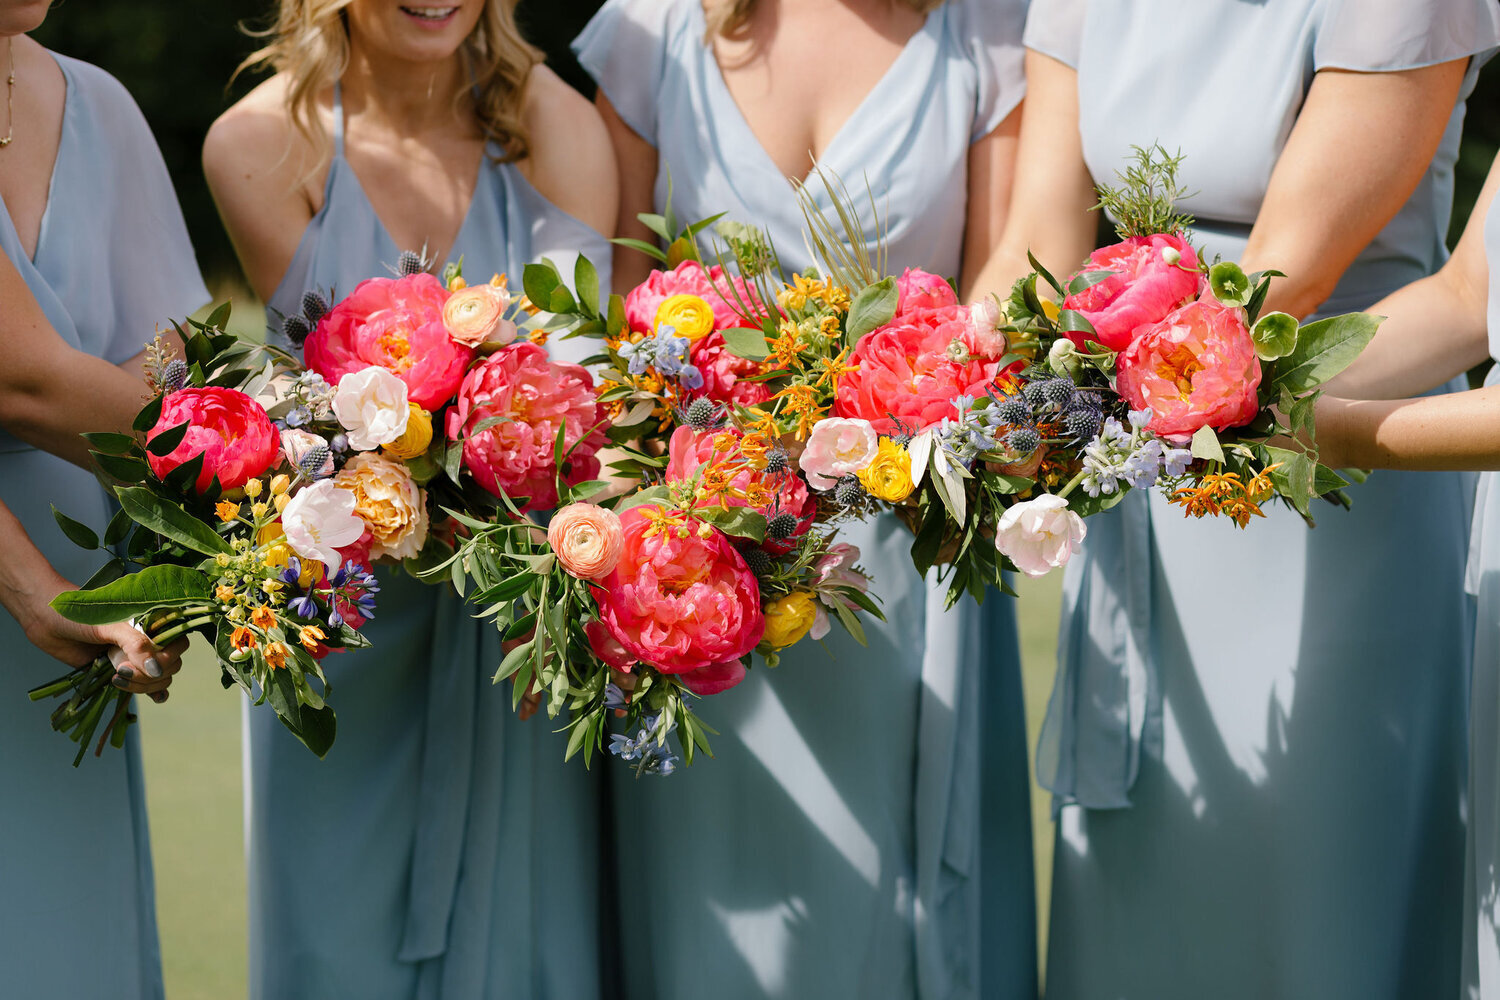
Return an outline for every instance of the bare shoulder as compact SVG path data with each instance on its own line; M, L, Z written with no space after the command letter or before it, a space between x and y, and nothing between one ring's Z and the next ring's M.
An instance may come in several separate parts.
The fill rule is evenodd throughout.
M297 182L318 169L327 155L295 126L285 104L287 81L279 75L265 81L224 112L210 127L204 141L203 162L210 185L217 193L221 187L245 184L256 186L269 181L284 191L288 184L300 190L303 185Z
M606 236L611 235L617 218L618 180L613 148L602 118L595 106L545 66L539 65L532 70L521 118L529 136L530 156L519 166L535 187L552 202Z

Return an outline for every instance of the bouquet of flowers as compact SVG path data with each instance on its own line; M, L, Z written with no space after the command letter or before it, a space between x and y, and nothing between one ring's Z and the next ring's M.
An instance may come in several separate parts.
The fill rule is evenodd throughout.
M334 306L316 292L304 297L302 314L285 318L284 330L304 347L305 364L284 351L223 333L228 307L184 330L185 358L174 358L159 340L148 356L147 379L153 395L134 422L145 441L121 434L90 434L99 467L113 482L121 507L101 542L119 552L82 590L61 595L53 604L64 616L87 623L133 620L159 643L196 631L214 642L225 687L237 685L272 708L292 732L321 757L334 743L335 718L320 661L331 651L369 645L359 630L373 616L378 585L371 566L395 562L420 575L446 562L458 527L449 514L484 518L500 506L495 495L521 484L534 503L547 505L554 478L578 480L598 469L591 452L602 440L591 376L579 366L553 364L539 346L517 336L533 319L500 279L469 288L455 267L440 282L415 255L404 255L397 276L367 279ZM52 721L85 747L107 712L106 734L119 746L132 719L128 695L108 685L113 668L105 659L34 690L31 697L65 696ZM568 413L539 409L525 420L491 417L492 398L546 382ZM68 523L69 536L90 548L102 544L85 526ZM516 438L541 434L545 447L518 448ZM569 460L556 458L553 438L571 450Z

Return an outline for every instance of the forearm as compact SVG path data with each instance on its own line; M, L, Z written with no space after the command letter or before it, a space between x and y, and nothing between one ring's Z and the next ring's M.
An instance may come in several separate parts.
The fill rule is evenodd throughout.
M1466 392L1404 400L1351 400L1329 397L1320 400L1317 411L1317 435L1324 463L1340 467L1421 470L1500 470L1500 385Z
M0 385L0 426L24 442L86 468L92 467L88 444L80 435L92 431L129 432L132 420L144 403L144 382L105 361L82 352L69 351L65 376L7 377Z
M21 524L8 507L0 502L0 551L4 556L0 561L0 603L23 628L29 630L37 615L37 609L47 604L66 584L50 563L36 547Z

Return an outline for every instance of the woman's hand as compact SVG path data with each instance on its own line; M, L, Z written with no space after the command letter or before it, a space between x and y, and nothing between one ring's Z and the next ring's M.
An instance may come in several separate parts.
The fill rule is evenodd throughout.
M81 668L107 652L116 667L115 688L149 696L158 703L166 700L168 686L181 665L181 657L189 645L185 637L159 649L141 632L127 623L98 626L80 624L66 619L51 607L49 602L37 600L29 604L23 618L18 615L28 640L39 649L70 667ZM60 579L53 594L77 588Z

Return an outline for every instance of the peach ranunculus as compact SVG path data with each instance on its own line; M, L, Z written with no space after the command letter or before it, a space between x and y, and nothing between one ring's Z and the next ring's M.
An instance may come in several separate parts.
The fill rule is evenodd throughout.
M547 539L559 562L567 572L580 579L597 580L612 572L619 558L623 540L620 518L611 510L588 503L572 503L556 511L548 525Z
M1221 430L1248 424L1259 412L1257 392L1263 374L1242 309L1222 304L1210 292L1173 312L1160 322L1139 333L1131 347L1118 357L1116 386L1134 410L1150 409L1153 415L1148 428L1163 437L1188 437L1205 425Z
M726 663L746 655L761 641L765 628L756 578L726 535L713 529L701 533L690 525L676 523L670 513L652 504L629 508L621 517L624 538L621 556L613 572L592 587L603 623L630 654L666 673L680 674Z
M1066 335L1082 348L1091 338L1113 351L1125 351L1143 329L1162 320L1166 315L1198 295L1203 286L1196 251L1185 238L1170 233L1136 237L1093 251L1083 271L1113 271L1113 275L1064 300L1064 308L1076 311L1088 319L1095 333L1070 332Z
M893 435L901 432L897 424L913 435L958 413L953 401L961 395L980 396L1003 374L997 360L974 356L973 327L967 307L958 304L938 309L921 309L861 337L849 360L858 367L841 377L834 407L835 416L867 420L880 434ZM966 360L956 360L950 346L957 342L964 350Z
M551 361L543 347L521 341L497 352L474 367L464 379L455 406L448 412L446 432L449 440L462 440L463 464L483 488L496 495L528 499L522 511L546 509L557 504L555 445L560 428L564 428L564 480L571 485L597 476L600 464L594 453L606 443L603 412L598 403L591 374L579 365ZM494 417L509 418L475 433L474 428Z
M514 324L505 319L505 312L512 302L512 298L506 286L488 283L464 287L452 293L443 307L442 316L443 322L451 338L465 347L474 348L487 341L493 341L502 345L508 344L516 338L517 330Z
M802 478L788 471L773 473L743 469L729 483L730 490L742 494L754 485L765 486L769 500L763 505L752 505L744 497L728 493L700 498L699 506L717 505L722 501L732 506L752 507L768 517L784 512L796 517L796 525L789 535L779 538L766 537L762 547L775 554L783 554L795 547L796 540L810 529L816 512L816 503ZM738 448L715 452L715 440L724 436L739 438L739 432L732 430L696 430L688 426L678 426L669 441L669 461L665 473L666 482L684 482L693 478L706 465L712 462L738 462L740 455Z
M428 515L424 491L415 483L404 464L373 452L355 454L333 478L334 485L353 494L355 499L355 512L369 527L372 537L371 556L376 559L387 557L402 559L414 557L426 542L428 530Z
M250 396L236 389L215 387L198 388L188 387L164 397L159 418L146 437L148 443L159 435L185 423L189 426L177 447L164 456L147 451L146 458L153 474L159 479L201 454L203 463L195 481L196 491L205 493L216 476L222 489L233 489L262 474L277 460L279 449L277 430L263 407Z
M897 280L898 300L895 316L900 317L925 309L938 309L958 305L958 298L951 285L943 277L918 269L907 268Z
M305 363L334 385L345 375L376 364L393 372L407 384L409 400L432 412L452 399L474 354L472 349L454 341L443 321L443 309L450 295L437 278L426 272L397 278L375 278L362 281L351 294L320 319L304 345Z

